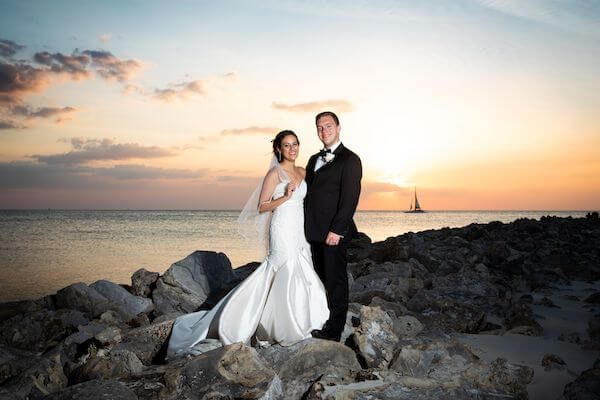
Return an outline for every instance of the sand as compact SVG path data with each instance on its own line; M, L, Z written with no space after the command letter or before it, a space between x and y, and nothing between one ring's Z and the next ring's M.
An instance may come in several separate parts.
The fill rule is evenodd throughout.
M551 290L530 293L535 302L546 296L560 309L541 305L531 305L536 318L544 330L543 336L538 337L518 335L474 335L464 334L459 336L459 340L470 348L483 360L492 361L499 357L505 358L512 363L529 366L534 369L534 379L528 386L529 398L533 400L546 400L559 399L562 395L565 385L575 379L583 371L592 367L596 359L600 358L600 351L583 349L580 345L557 340L560 334L579 333L582 343L588 340L587 323L592 316L599 312L598 308L585 304L583 300L592 293L600 290L600 282L572 282L571 285L558 286ZM543 356L549 353L557 355L565 361L566 365L565 369L545 371L541 364ZM581 300L567 299L566 295L576 296ZM517 293L517 299L524 293Z

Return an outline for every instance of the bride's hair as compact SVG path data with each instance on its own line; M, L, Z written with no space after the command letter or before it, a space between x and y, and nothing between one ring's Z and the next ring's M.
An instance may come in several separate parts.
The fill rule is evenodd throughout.
M276 137L272 140L273 146L273 152L278 161L281 162L282 160L280 146L281 148L281 143L284 138L289 135L291 135L295 137L298 144L300 144L299 140L296 134L291 130L284 130L280 132L276 135Z

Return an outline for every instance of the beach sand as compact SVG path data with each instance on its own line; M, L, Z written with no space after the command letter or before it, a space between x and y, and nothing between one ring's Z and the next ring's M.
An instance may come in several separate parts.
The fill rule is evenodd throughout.
M544 329L544 335L539 337L519 335L480 335L464 334L459 336L459 340L485 361L492 361L499 357L505 358L511 363L529 366L534 369L534 379L528 386L529 400L551 400L560 398L566 384L576 379L582 371L593 367L594 361L600 357L600 351L585 349L580 345L557 340L560 335L576 332L580 335L581 343L585 343L589 338L587 331L589 320L599 309L582 301L590 294L600 290L600 282L587 283L575 281L570 285L556 286L552 291L530 292L534 299L532 306L536 319ZM542 366L543 356L550 353L557 355L567 364L562 370L554 369L547 371ZM544 297L549 298L558 308L535 304ZM564 297L566 296L576 296L580 300ZM517 293L516 300L522 295L528 293Z

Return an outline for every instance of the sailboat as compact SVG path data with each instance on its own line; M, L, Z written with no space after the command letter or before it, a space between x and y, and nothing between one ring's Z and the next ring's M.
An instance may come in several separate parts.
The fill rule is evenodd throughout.
M411 199L410 209L407 211L404 212L407 213L425 213L425 211L421 209L416 193L416 189L415 187L414 194L414 207L413 209L413 204Z

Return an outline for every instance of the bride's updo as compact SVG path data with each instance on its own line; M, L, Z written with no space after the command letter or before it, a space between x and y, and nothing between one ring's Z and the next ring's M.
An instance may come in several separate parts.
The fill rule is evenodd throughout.
M282 140L286 137L286 136L291 135L295 137L298 144L300 144L299 140L296 134L291 130L282 130L284 131L280 131L272 141L273 145L273 152L278 161L281 162L282 160L281 151L280 149Z

